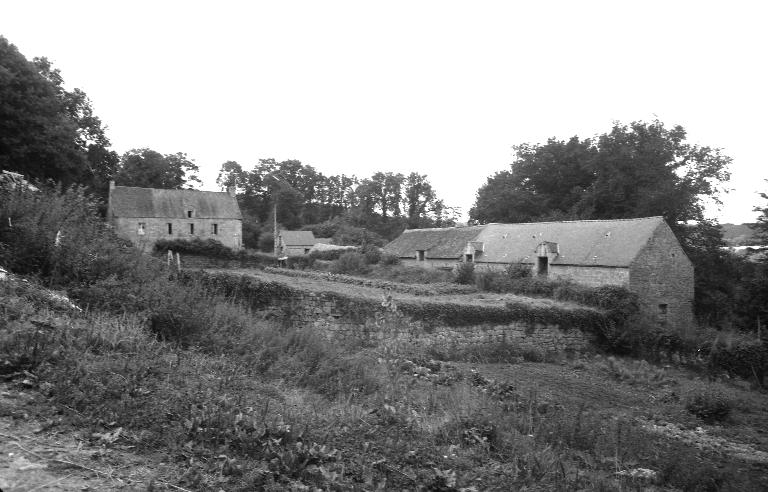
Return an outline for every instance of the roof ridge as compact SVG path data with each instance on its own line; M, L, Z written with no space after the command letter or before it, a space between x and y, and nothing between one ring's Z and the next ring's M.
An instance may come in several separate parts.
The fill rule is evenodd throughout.
M191 189L163 188L159 188L141 187L133 186L115 185L115 189L118 188L126 188L144 190L172 191L193 192L216 193L229 194L225 191L219 191L201 190Z
M662 219L664 218L660 215L653 216L632 218L612 219L585 219L573 220L551 221L522 222L508 223L504 223L496 222L484 224L481 226L496 225L523 225L546 224L569 223L598 222L611 222L634 221L653 219Z
M431 231L459 230L484 227L484 225L473 225L471 226L461 226L453 227L431 228L427 228L405 229L402 233L408 232Z

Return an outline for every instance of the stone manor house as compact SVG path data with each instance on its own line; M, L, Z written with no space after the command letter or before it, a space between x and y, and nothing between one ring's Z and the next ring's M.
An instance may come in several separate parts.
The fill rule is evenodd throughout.
M521 263L530 267L535 276L568 279L587 286L621 285L638 294L642 311L660 324L687 326L693 323L693 304L694 286L693 267L674 234L661 216L634 219L569 221L513 224L492 224L452 228L407 230L384 248L385 252L398 256L403 264L428 268L454 268L458 262L473 262L477 268L502 269L513 263Z
M137 247L145 251L151 251L155 243L161 239L214 239L233 249L238 250L242 248L242 216L235 195L235 191L232 187L226 192L215 192L191 190L143 188L137 187L115 186L113 180L110 184L107 218L119 237L129 240Z

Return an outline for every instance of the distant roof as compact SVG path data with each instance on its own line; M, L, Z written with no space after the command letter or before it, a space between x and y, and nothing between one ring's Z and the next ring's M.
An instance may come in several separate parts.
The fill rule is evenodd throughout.
M466 247L468 242L473 240L483 230L484 226L473 226L469 227L417 229L406 230L397 238L385 246L384 251L402 257L415 257L417 251L425 251L425 258L438 259L444 258L448 259L459 258Z
M223 192L217 192L190 190L144 188L134 187L116 186L110 192L110 208L112 216L117 217L150 218L187 218L188 210L194 210L194 218L242 219L241 213L235 197Z
M468 242L482 243L482 250L475 253L475 262L504 263L520 262L531 263L536 260L536 247L543 242L556 243L559 254L551 260L552 264L616 266L628 266L644 246L659 226L666 225L662 217L648 217L633 219L570 221L509 224L491 224L463 228L445 229L425 229L407 230L399 237L385 247L385 251L404 257L415 257L416 250L425 250L425 257L432 259L458 259L463 254Z
M305 246L312 247L316 242L314 235L311 231L294 231L282 230L278 233L282 239L282 243L286 246Z

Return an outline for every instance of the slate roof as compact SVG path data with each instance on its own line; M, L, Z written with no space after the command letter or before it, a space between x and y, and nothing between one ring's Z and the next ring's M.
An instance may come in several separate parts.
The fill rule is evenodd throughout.
M385 247L386 251L404 258L415 257L417 250L424 249L426 259L459 259L469 241L483 242L483 250L475 255L476 263L509 263L518 262L531 263L536 260L536 247L543 242L557 242L559 253L550 264L628 267L659 226L668 227L661 216L633 219L569 221L510 224L491 224L463 228L443 229L424 229L408 230Z
M316 242L315 238L312 231L295 231L281 230L279 234L282 239L282 244L287 247L296 246L313 246Z
M482 230L484 226L472 226L468 227L448 228L417 229L405 230L400 236L385 246L384 251L402 258L415 258L417 251L421 250L425 251L425 257L429 259L455 259L461 256L468 242L473 240Z
M187 210L194 210L194 218L223 219L243 219L236 198L224 192L217 192L190 190L143 188L135 187L116 186L110 192L110 211L113 217L144 218L187 218Z

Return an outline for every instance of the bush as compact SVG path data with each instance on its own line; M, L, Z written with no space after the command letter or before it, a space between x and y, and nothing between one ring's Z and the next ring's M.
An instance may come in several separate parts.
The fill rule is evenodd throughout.
M303 255L299 256L288 257L286 261L287 267L293 269L304 270L312 267L316 259L310 255Z
M721 334L712 345L708 357L708 362L711 369L718 370L723 370L730 374L749 380L754 380L760 387L765 385L765 375L768 370L768 347L764 342L737 335L726 336Z
M342 248L326 250L315 250L310 252L309 256L316 260L332 261L339 259L340 256L345 253L357 251L357 247L348 247L346 248Z
M267 253L270 252L274 252L274 234L270 232L266 233L262 233L259 237L258 242L259 249L263 252Z
M106 226L98 215L99 203L82 188L74 187L64 190L59 186L41 185L38 192L0 188L0 242L3 246L0 250L0 261L9 270L17 273L39 275L60 286L77 285L87 285L112 276L155 276L162 267L119 238Z
M347 225L340 225L333 236L334 243L340 245L350 245L359 246L370 245L382 247L387 242L383 237L376 233L368 230L364 228L360 228Z
M220 241L212 239L207 239L195 238L191 240L179 239L173 239L169 240L161 239L155 243L154 250L161 253L170 250L174 252L212 257L226 259L230 259L236 257L237 253L230 248L223 245Z
M507 277L511 279L523 278L527 278L532 276L532 270L530 266L522 263L514 263L510 264L506 267L504 272Z
M474 263L468 262L463 262L458 264L455 270L455 282L459 284L466 285L470 285L475 283L475 272Z
M399 265L401 262L399 257L395 255L388 253L382 253L381 257L379 261L379 265L386 266Z
M712 387L706 387L695 390L686 398L685 408L688 412L698 417L707 422L721 422L725 420L730 413L732 407L732 403L723 393Z
M382 252L380 247L367 245L361 250L364 255L367 263L371 265L378 264L382 257Z
M363 254L356 252L346 252L339 257L339 259L334 261L330 270L334 273L345 274L357 273L360 274L366 274L370 269Z

